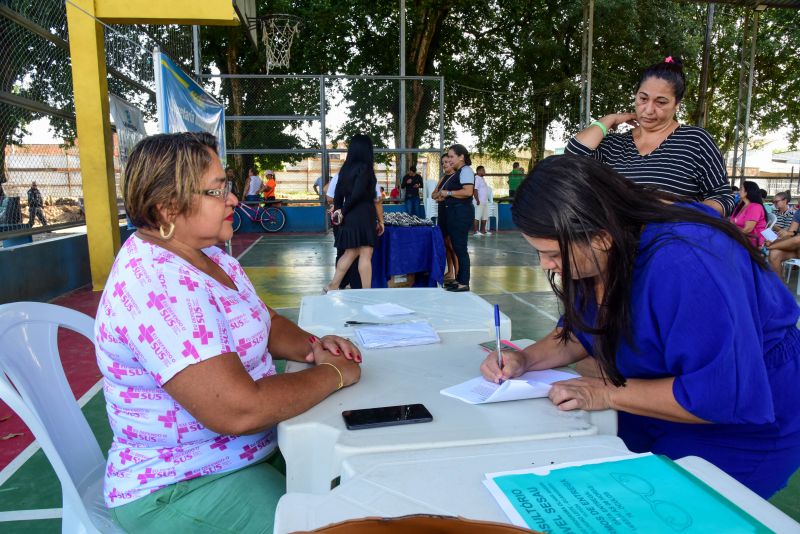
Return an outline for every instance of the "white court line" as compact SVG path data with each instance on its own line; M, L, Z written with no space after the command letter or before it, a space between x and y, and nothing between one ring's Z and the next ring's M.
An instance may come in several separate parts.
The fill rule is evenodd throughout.
M527 301L519 296L492 282L486 281L487 284L499 290L503 293L510 296L519 302L528 306L538 313L556 322L557 322L559 318L554 316L548 312L539 307L532 303Z
M261 236L257 239L248 247L241 253L235 258L238 260L252 249L257 243L263 239L263 236Z
M50 509L20 510L14 511L0 512L0 522L19 521L41 520L52 519L58 519L62 518L62 508L52 508Z
M12 476L13 476L18 469L40 449L39 442L35 440L12 460L0 473L0 487ZM102 390L103 380L101 379L81 397L77 402L81 408L87 404L98 392Z

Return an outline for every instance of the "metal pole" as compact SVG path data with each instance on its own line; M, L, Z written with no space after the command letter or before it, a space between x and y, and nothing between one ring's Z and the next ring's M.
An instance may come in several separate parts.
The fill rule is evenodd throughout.
M445 110L444 97L445 90L444 81L444 77L440 77L439 104L439 157L444 151L444 108ZM435 163L438 165L438 161ZM437 178L438 180L438 173Z
M592 69L593 36L593 24L594 0L589 0L588 17L588 31L587 54L587 82L585 104L585 123L588 124L591 120Z
M746 11L744 19L741 52L739 80L739 90L738 88L736 119L734 135L733 156L731 168L731 184L734 185L738 167L737 162L739 146L741 135L743 129L742 124L742 101L744 97L745 87L746 46L748 42L748 34L750 26L750 12Z
M199 26L193 24L192 28L193 46L194 70L195 75L198 79L201 73L200 56L199 31Z
M744 129L742 153L741 168L741 182L740 189L744 187L745 169L748 142L749 140L749 116L750 112L754 73L754 66L757 44L758 29L760 14L760 10L756 8L752 23L752 29L750 36L752 40L751 44L750 59L746 103L746 107L744 119Z
M326 112L325 89L325 76L319 76L320 108L320 126L321 130L320 135L320 140L322 164L321 163L322 181L323 187L326 182L329 174L328 163L328 152L326 138ZM322 203L324 194L321 190L320 195L320 200ZM326 227L327 225L327 216L326 218Z
M581 75L580 86L579 109L579 125L582 130L585 126L584 118L585 100L586 78L586 49L588 22L588 0L584 0L582 16L583 26L581 50Z
M714 3L707 3L707 15L705 39L704 43L701 73L701 79L698 106L699 112L697 116L696 126L705 127L707 119L706 102L706 97L709 75L709 62L711 38L714 14Z
M406 148L406 84L404 79L400 79L399 118L400 133L398 146L401 150ZM400 77L406 76L405 28L406 22L405 4L405 0L400 0L400 35L399 39L400 51ZM399 171L396 178L397 181L406 172L406 156L405 152L401 152L399 162Z

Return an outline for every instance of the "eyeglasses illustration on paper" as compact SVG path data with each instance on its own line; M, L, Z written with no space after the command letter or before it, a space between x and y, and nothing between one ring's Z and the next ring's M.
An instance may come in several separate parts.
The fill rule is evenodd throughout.
M676 504L671 502L652 498L655 493L655 489L647 480L635 475L624 473L611 473L610 476L626 489L638 495L646 502L650 505L654 513L662 522L675 531L679 532L683 531L692 525L693 521L691 515L682 508Z

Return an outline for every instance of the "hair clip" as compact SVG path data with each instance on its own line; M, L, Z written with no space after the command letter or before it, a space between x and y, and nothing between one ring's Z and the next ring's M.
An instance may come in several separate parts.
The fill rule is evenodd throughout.
M666 63L674 63L672 56L669 56L664 59L665 64Z

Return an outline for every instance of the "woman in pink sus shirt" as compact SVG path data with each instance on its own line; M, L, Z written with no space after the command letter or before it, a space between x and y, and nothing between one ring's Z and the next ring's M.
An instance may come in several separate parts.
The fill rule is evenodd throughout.
M139 230L124 243L113 266L97 313L95 339L98 363L104 375L104 390L113 439L108 458L104 492L107 506L120 526L128 532L168 533L207 532L271 532L276 502L285 490L285 477L268 462L277 454L276 425L313 407L335 391L359 381L361 354L348 340L334 336L316 338L263 304L239 263L214 245L232 237L232 216L237 202L216 152L217 140L207 133L158 134L141 141L130 155L125 174L125 204L128 215ZM315 364L302 372L276 374L273 358Z

